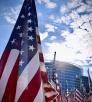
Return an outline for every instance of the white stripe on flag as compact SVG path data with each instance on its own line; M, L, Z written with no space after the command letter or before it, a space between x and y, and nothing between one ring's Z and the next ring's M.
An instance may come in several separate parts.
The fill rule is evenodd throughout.
M41 43L40 45L38 42L38 49L39 53L42 53Z
M56 94L53 90L52 92L45 92L45 96L49 98L50 97L55 96L53 95L57 95L57 92Z
M52 86L56 89L56 86L55 81L54 83L52 79L51 82Z
M38 54L39 56L38 51L35 55L27 65L24 69L24 70L21 74L19 78L17 83L17 87L15 99L15 102L17 102L23 92L28 85L29 83L32 79L38 70L39 66L39 58Z
M39 91L37 95L34 100L34 102L44 102L44 98L42 86L42 83L41 83Z
M12 49L8 58L5 66L4 71L1 78L0 83L0 102L1 102L3 96L6 88L6 86L8 82L9 77L12 71L18 57L19 53L19 51L15 49L13 49L13 51Z
M44 73L48 73L46 71L45 64L42 62L40 62L40 67L41 71L46 72Z

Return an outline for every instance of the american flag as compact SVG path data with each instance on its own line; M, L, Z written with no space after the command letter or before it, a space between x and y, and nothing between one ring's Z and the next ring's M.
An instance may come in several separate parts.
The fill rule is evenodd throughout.
M36 16L36 11L35 4L34 0L25 0L24 2L20 13L14 28L9 40L9 41L1 58L0 63L0 102L43 102L44 98L43 97L43 92L41 78L40 66L39 55L38 47L36 38L36 27L37 23Z
M61 92L59 80L58 73L57 73L55 68L53 68L53 77L52 81L53 81L55 85L54 85L59 94L58 95L55 99L54 102L61 102L62 101L61 98Z
M67 101L68 102L70 102L70 95L69 97L70 93L69 95L68 85L68 81L66 79L66 86L65 97Z
M75 102L83 102L83 98L81 93L76 87L75 96Z

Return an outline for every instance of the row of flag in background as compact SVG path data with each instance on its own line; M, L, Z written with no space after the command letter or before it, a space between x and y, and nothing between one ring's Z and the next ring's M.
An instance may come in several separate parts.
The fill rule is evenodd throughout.
M67 92L65 96L63 97L61 91L58 78L58 73L57 75L56 71L54 67L53 80L51 83L48 80L47 74L44 62L43 54L41 48L41 43L39 34L38 29L38 24L36 11L35 2L34 0L25 0L24 2L18 18L8 43L2 56L0 60L0 102L84 102L82 97L81 94L77 88L75 96ZM90 93L92 93L92 84L90 84L90 91L91 89ZM89 77L90 83L91 81ZM74 97L74 101L72 100Z

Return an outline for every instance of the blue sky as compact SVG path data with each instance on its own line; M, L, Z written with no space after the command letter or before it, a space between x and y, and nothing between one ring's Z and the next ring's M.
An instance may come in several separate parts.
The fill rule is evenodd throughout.
M56 50L57 53L56 60L63 61L67 62L72 63L83 68L84 73L86 76L88 67L90 68L90 73L92 70L92 0L36 0L36 4L38 17L39 27L39 32L41 37L42 43L42 47L45 59L46 60L51 60L53 59L53 55ZM7 0L9 1L4 0L0 0L0 58L2 54L7 43L13 28L17 18L23 2L23 0Z

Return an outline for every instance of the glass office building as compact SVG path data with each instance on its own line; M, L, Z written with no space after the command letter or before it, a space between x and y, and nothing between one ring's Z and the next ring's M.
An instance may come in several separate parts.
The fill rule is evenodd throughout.
M81 79L81 84L82 82L81 86L82 84L81 88L83 92L84 93L88 93L89 91L89 90L88 77L86 76L82 76Z
M82 69L74 65L64 62L60 62L56 61L54 66L52 62L46 62L46 66L48 74L48 77L50 81L51 81L53 73L53 67L55 67L57 71L59 78L61 90L63 92L65 92L68 87L69 92L70 91L72 91L76 89L76 86L80 91L81 87L80 88L81 79L80 81L82 74Z

